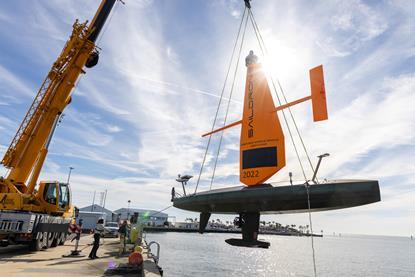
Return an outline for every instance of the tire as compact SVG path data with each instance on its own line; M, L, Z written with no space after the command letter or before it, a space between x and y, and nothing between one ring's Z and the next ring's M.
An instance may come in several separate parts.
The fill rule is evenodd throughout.
M40 251L42 248L42 238L38 238L40 239L33 239L29 244L29 250L32 251Z
M60 237L60 235L59 237L60 233L53 233L53 239L50 247L54 247L58 246Z
M59 245L64 245L66 241L67 235L66 233L60 233L59 240L58 246Z
M43 249L47 249L50 248L53 240L53 233L47 232L43 232L42 241L43 245Z

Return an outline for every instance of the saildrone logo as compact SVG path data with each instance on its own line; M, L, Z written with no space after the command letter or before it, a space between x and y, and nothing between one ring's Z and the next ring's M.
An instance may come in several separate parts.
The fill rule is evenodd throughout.
M248 127L249 125L248 132L248 138L252 138L254 135L253 123L254 113L254 109L253 90L253 83L252 79L250 80L249 81L249 87L248 92L249 90L248 97L248 109L250 110L250 114L248 116Z

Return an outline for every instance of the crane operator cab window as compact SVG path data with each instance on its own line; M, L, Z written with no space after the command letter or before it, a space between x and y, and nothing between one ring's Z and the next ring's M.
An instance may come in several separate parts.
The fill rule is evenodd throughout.
M49 203L55 205L56 205L57 201L57 190L56 183L47 183L46 185L45 183L44 196L44 200Z
M68 185L63 183L60 183L59 186L59 206L60 208L64 208L69 205L69 201L70 193Z

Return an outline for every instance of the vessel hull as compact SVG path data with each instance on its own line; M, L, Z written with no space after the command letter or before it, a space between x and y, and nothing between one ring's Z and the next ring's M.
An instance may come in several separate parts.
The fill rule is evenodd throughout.
M202 213L237 214L251 212L259 212L262 214L278 214L299 213L308 211L307 188L304 184L300 185L272 186L267 184L251 187L239 186L222 189L211 190L173 199L173 206L182 209ZM320 184L308 185L311 212L341 209L364 205L380 201L380 194L378 181L374 180L337 180Z

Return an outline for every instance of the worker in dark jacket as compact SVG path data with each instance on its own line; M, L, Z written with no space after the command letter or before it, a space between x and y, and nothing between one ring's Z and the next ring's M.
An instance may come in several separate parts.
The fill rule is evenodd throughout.
M128 228L129 228L128 224L126 220L124 220L122 224L120 226L118 230L118 232L120 236L120 246L118 255L120 256L125 253L126 249L126 240L128 232Z
M99 247L100 239L100 238L104 231L104 221L103 219L99 219L94 230L94 242L93 247L89 255L89 258L92 259L98 258L98 256L96 254Z

